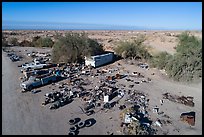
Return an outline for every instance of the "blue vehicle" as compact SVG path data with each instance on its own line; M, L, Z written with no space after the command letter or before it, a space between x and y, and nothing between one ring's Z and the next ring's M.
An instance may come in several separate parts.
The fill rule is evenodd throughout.
M40 77L30 76L28 80L29 81L26 81L22 83L20 84L22 85L20 85L23 90L29 90L29 91L33 89L34 88L42 86L53 82L57 81L58 76L57 75L53 75L47 74L45 75Z

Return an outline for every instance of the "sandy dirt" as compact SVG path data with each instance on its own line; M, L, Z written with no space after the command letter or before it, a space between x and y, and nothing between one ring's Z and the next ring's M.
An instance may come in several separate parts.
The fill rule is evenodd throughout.
M151 53L154 54L161 51L165 51L171 54L175 53L175 49L174 48L178 43L178 38L177 36L183 32L185 31L177 31L171 30L173 31L159 30L146 31L140 30L131 30L133 31L123 30L125 31L120 30L110 31L106 30L101 30L95 31L97 30L83 31L79 31L72 31L78 33L85 32L89 38L95 39L99 42L103 44L103 45L106 50L113 51L113 48L118 45L118 42L121 41L128 40L132 40L137 38L142 35L144 36L145 40L144 45L151 48ZM49 36L53 41L57 40L55 38L55 34L66 35L64 34L71 31L63 31L64 30L56 31L31 31L27 30L27 31L22 30L14 31L8 31L4 30L3 32L4 36L7 39L11 37L16 37L20 43L24 40L28 40L30 41L36 36L45 37ZM202 39L202 31L190 31L190 34Z

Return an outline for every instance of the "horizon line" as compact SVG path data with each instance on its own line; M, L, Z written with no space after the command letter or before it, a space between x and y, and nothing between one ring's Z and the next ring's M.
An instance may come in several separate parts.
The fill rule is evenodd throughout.
M132 30L128 29L2 29L2 31L201 31L202 33L202 28L201 30L195 29L190 29L192 30L188 29L130 29Z
M171 28L165 27L152 27L144 26L128 25L110 24L106 24L88 23L70 22L55 22L37 21L11 21L5 20L3 21L2 22L2 30L37 30L63 30L86 30L126 30L193 30L202 31L202 28L190 28L192 29L186 28L179 28L173 27L175 28L169 27ZM26 23L24 24L18 24L19 23ZM36 27L36 29L34 28L32 27ZM15 24L16 22L17 24ZM67 25L69 26L66 26ZM45 28L42 28L43 27Z

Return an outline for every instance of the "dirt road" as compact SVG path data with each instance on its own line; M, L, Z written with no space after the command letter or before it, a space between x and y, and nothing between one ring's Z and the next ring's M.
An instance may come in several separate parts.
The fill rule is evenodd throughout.
M47 115L46 110L43 110L39 105L39 101L37 104L37 98L32 96L32 95L27 94L27 95L20 93L20 89L19 84L20 84L19 75L16 70L17 68L16 64L12 62L6 57L5 53L2 52L2 134L59 134L64 132L62 130L60 133L60 128L57 128L57 125L52 123L55 122L51 117L52 116Z

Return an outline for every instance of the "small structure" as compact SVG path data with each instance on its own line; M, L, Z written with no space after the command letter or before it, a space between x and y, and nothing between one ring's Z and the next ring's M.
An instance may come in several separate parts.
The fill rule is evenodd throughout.
M108 63L113 61L113 53L109 53L100 55L92 56L89 58L90 57L85 57L85 64L86 66L90 66L97 67Z

